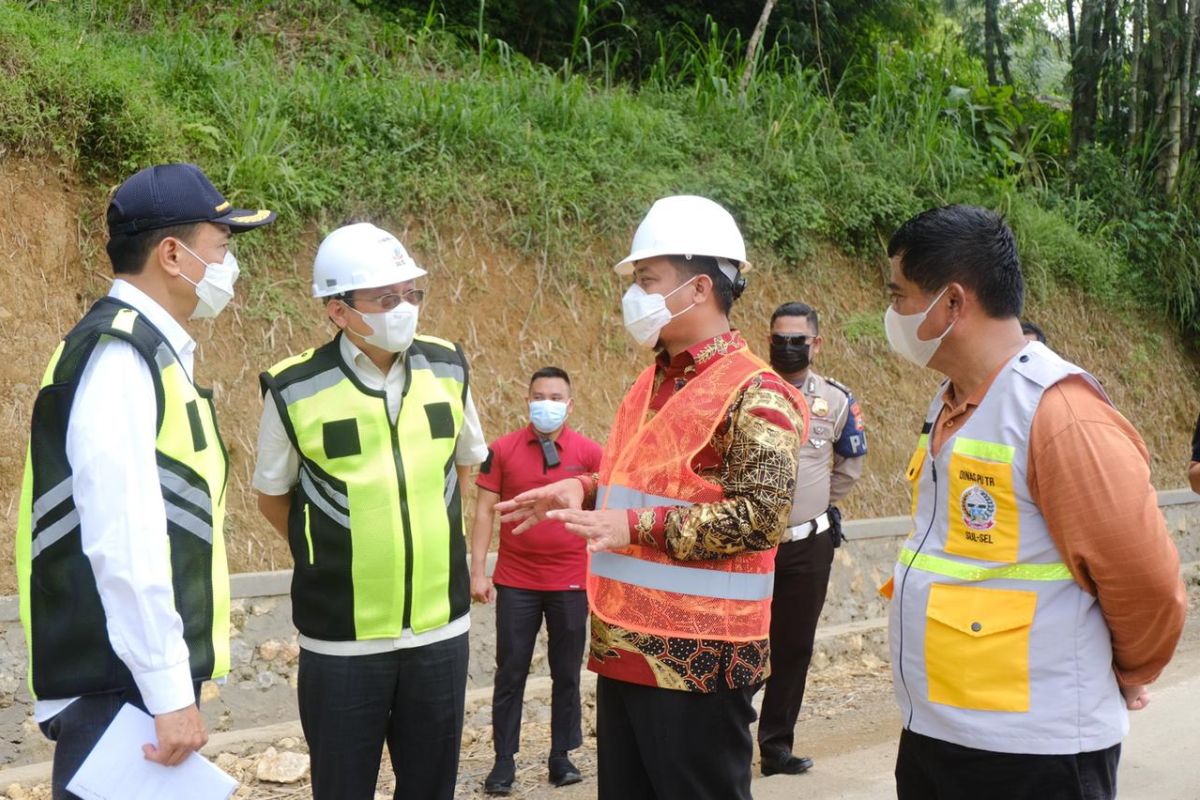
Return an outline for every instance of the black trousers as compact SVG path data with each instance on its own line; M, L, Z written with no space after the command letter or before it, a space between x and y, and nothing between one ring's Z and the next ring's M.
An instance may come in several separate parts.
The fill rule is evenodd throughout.
M799 541L784 543L777 549L770 635L770 673L763 698L757 736L761 752L772 755L780 755L792 752L795 727L802 705L817 626L825 601L834 553L832 539L827 531Z
M55 743L52 771L52 800L78 800L77 795L67 791L66 787L122 707L127 703L148 713L139 691L135 687L121 691L79 697L57 715L39 724L39 728L46 737ZM198 699L202 682L195 682L194 689Z
M1117 772L1121 744L1103 750L1067 755L1042 755L1001 753L970 748L904 730L901 735L895 771L898 800L1077 800L1115 800L1117 785Z
M496 627L497 648L492 711L495 753L499 757L514 756L519 750L523 697L535 642L544 617L548 634L548 658L552 680L551 728L551 751L569 751L582 745L580 693L580 671L588 634L588 605L585 591L533 591L497 585Z
M386 741L396 782L394 800L452 800L455 788L463 723L468 656L468 634L463 634L447 641L379 654L355 656L331 656L300 650L298 692L301 723L310 751L314 800L374 800L383 746Z
M618 681L601 676L597 680L598 800L751 800L750 788L753 745L749 727L756 717L750 700L758 686L741 689L725 689L709 694L658 688Z

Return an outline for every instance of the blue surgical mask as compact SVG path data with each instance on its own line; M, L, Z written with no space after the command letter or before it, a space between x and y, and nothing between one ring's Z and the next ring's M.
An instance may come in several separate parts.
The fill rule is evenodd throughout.
M552 433L562 427L567 416L568 410L568 403L554 400L536 400L529 403L530 422L538 432L545 434Z

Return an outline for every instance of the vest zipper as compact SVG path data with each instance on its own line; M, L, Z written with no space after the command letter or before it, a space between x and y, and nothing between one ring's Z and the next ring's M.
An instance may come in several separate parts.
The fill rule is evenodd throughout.
M907 577L912 568L913 560L906 566L902 576L898 601L900 605L898 613L899 618L898 669L900 680L909 703L909 714L904 726L906 730L911 728L915 707L910 689L904 675L904 636L905 622L903 612L904 595L907 585ZM931 477L933 486L932 495L933 508L928 526L914 554L920 554L925 544L934 524L939 503L937 492L937 474L935 457L930 454Z
M407 496L405 474L401 456L396 425L392 424L390 428L394 459L399 492L399 500L404 539L405 565L404 588L404 605L402 623L402 628L411 628L411 612L413 593L413 573L414 575L412 533ZM399 414L397 414L397 424L399 419Z
M308 559L308 564L311 566L315 564L314 547L311 533L310 518L310 504L304 503L304 532L307 545Z

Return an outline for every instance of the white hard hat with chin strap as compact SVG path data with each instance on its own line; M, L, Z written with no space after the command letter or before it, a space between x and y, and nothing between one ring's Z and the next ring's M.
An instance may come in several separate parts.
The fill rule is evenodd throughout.
M314 262L312 291L314 297L320 298L340 295L358 289L388 286L414 280L428 273L418 266L395 236L369 223L358 223L337 228L321 242Z
M614 266L615 271L624 275L633 274L635 262L659 256L705 256L715 258L722 272L734 283L736 294L740 294L742 280L738 274L752 270L752 264L746 260L745 243L736 222L727 210L712 200L695 195L676 195L662 198L656 201L641 222L634 236L630 254Z

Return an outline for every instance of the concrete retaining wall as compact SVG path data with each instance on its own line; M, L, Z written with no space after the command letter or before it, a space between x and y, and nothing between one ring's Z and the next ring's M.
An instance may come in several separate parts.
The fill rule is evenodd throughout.
M231 673L223 685L205 684L202 708L213 732L232 731L291 721L297 717L295 689L299 648L291 622L290 571L234 575L232 581ZM838 550L814 657L814 669L845 658L887 659L886 632L882 624L887 605L876 589L889 577L901 539L910 531L908 517L851 521L845 526L849 541ZM15 597L0 598L0 767L48 760L52 751L31 720L32 703L25 683L26 649ZM1160 504L1184 562L1200 561L1200 496L1182 490L1160 493ZM469 689L485 690L491 683L495 660L494 606L473 606ZM548 715L546 692L530 692L528 713ZM544 630L530 674L546 677ZM482 701L470 716L474 725L486 724L491 713Z

